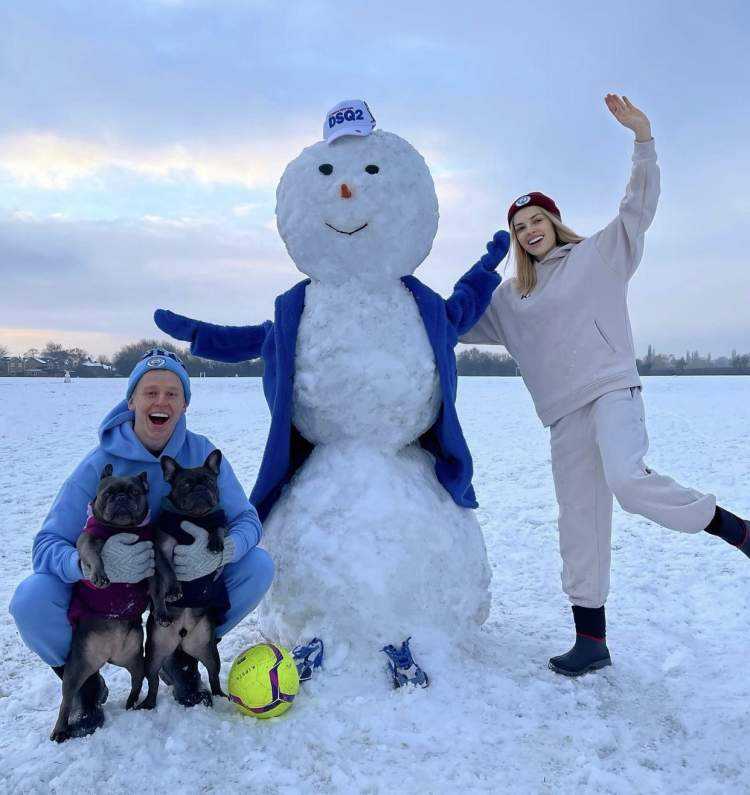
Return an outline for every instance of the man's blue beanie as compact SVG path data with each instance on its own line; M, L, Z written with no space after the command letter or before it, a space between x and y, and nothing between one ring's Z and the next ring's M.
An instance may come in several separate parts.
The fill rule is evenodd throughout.
M185 403L189 404L191 396L190 379L185 366L177 355L170 351L160 348L153 348L146 352L133 369L128 380L126 399L130 399L141 377L149 371L158 370L167 370L173 372L179 377L183 387Z

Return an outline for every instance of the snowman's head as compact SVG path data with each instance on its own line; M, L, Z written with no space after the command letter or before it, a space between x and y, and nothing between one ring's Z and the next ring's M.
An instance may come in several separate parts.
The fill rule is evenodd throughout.
M422 156L406 141L392 133L376 130L364 137L344 136L330 143L322 141L307 148L287 166L277 189L277 226L289 253L300 271L321 282L335 283L353 279L373 285L388 283L413 272L429 253L438 226L438 206L432 177Z

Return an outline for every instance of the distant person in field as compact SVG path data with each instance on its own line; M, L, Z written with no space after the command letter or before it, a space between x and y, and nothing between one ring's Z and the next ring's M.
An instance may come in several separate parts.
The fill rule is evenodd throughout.
M99 427L99 445L88 454L65 481L32 545L33 574L19 584L9 607L24 642L62 678L73 635L68 612L73 584L84 578L75 544L87 521L87 514L105 465L111 464L116 477L148 473L150 520L156 519L170 488L165 481L160 462L162 453L174 458L182 467L200 466L215 447L206 437L187 431L185 413L191 397L189 376L179 357L167 350L152 349L136 364L128 380L126 397L109 412ZM190 581L223 567L222 574L231 605L216 633L220 639L258 605L272 582L274 567L269 555L257 546L263 532L256 510L248 500L227 459L222 460L219 478L220 505L229 520L222 554L207 549L208 534L193 526L194 544L176 546L174 564L180 579ZM112 583L138 583L154 574L154 553L152 541L138 541L138 535L119 533L106 541L101 554L106 575ZM179 649L163 666L164 678L172 684L174 698L190 707L202 685L196 659ZM84 683L72 730L77 735L92 733L104 721L101 706L108 693L103 678L97 673Z
M562 585L572 604L576 638L573 649L548 661L551 670L573 677L611 664L605 633L605 603L609 589L613 494L625 511L640 514L667 528L689 533L707 532L720 537L750 557L750 523L716 505L716 497L685 487L649 468L643 461L649 446L627 305L628 284L642 257L645 232L654 218L660 187L660 175L649 118L626 98L608 94L604 102L617 121L635 133L632 174L616 218L597 233L585 239L563 223L559 209L550 197L535 191L517 198L507 212L517 273L497 289L487 310L471 331L461 337L461 342L504 345L515 359L543 424L550 427L552 469L559 510L559 540L563 562Z

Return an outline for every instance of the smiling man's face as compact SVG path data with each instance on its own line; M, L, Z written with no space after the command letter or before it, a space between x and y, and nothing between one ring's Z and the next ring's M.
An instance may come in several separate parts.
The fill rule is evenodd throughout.
M286 169L277 191L277 220L279 231L297 268L317 281L333 285L353 279L372 285L395 282L402 276L411 274L429 253L437 228L438 217L437 200L430 172L423 158L409 143L393 134L377 130L367 137L340 137L331 144L321 142L305 149Z
M166 370L156 370L145 373L138 382L127 407L135 413L134 428L136 435L146 448L157 455L165 448L180 418L186 411L183 387L179 377L173 372Z

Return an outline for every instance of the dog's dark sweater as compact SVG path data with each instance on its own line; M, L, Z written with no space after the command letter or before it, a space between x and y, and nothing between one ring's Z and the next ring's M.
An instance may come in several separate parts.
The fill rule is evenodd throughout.
M141 618L149 602L148 581L144 580L136 584L122 583L112 583L106 588L97 588L85 578L74 584L68 614L69 621L74 627L81 618L94 618L132 620ZM154 541L154 527L147 517L141 525L135 528L115 528L103 524L90 514L83 531L97 538L105 540L116 534L125 532L138 535L140 541L147 540Z
M208 608L215 623L222 623L230 605L227 589L221 572L218 571L191 581L179 581L183 594L181 599L168 603L173 607L185 607ZM171 536L181 545L191 545L194 541L193 536L179 526L182 521L189 521L209 531L221 526L226 526L226 516L223 510L217 510L198 519L178 512L170 502L164 501L158 521L158 529Z

